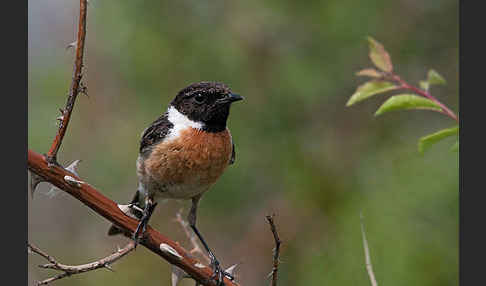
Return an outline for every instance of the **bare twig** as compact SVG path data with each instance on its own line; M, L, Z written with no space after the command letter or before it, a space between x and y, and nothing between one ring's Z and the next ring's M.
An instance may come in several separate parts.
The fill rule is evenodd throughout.
M373 270L370 255L368 244L365 233L363 218L363 214L360 214L361 224L361 228L363 244L365 256L365 262L368 275L372 286L378 286Z
M279 238L274 221L273 219L274 215L267 215L266 218L269 224L274 237L275 243L275 247L273 255L273 266L271 274L272 276L272 280L271 284L272 286L276 286L277 284L277 275L279 262L280 249L281 241Z
M54 165L49 166L45 157L31 150L28 150L28 166L29 170L55 186L71 195L108 220L116 225L122 230L124 235L131 238L137 227L139 221L126 215L119 209L117 204L106 197L99 191L80 178L76 175L60 166ZM195 259L183 248L176 242L166 237L148 225L140 244L157 254L170 263L180 268L202 285L207 285L216 286L216 281L211 278L213 274L212 269ZM226 286L236 286L237 284L224 276L224 282Z
M81 85L83 63L84 49L86 33L87 0L80 0L80 12L76 45L76 54L74 63L72 80L66 106L64 109L60 109L62 115L58 118L60 122L58 131L54 140L47 154L47 160L50 165L57 164L57 154L60 148L63 139L67 129L76 98L81 89L82 83Z
M53 281L58 280L72 275L92 271L101 268L105 268L112 271L111 264L112 264L133 250L135 247L133 242L129 242L124 248L118 250L112 254L97 261L86 264L73 266L67 265L62 264L56 261L55 258L44 252L34 245L28 242L28 248L33 252L38 254L50 262L47 264L39 265L41 268L58 270L64 272L59 274L41 281L37 281L35 285L46 285Z
M193 247L194 248L190 250L190 253L198 253L205 259L207 263L210 263L210 259L208 255L206 253L201 247L195 234L191 230L188 223L183 219L181 215L182 209L178 212L177 212L175 221L179 223L183 229L186 235L189 239Z

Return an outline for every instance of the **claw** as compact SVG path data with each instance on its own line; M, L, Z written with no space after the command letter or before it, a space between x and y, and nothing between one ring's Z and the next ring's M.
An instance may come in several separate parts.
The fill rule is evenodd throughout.
M231 266L226 269L225 268L225 272L229 275L225 275L232 281L234 280L234 277L229 277L234 274L235 271L237 266L239 265L237 264L235 264Z
M229 272L222 269L219 262L214 255L211 255L210 258L211 261L210 264L213 270L213 275L209 278L212 280L216 280L217 285L219 286L223 286L225 285L224 281L224 277L226 277L232 281L234 280L234 279L233 275Z
M191 227L203 245L207 252L211 262L210 263L211 268L213 269L213 273L210 278L212 280L217 279L216 281L218 286L223 286L225 285L223 279L225 276L233 282L234 278L232 274L228 271L223 270L220 265L219 261L218 261L213 253L210 249L198 230L194 223L191 223ZM190 218L189 221L191 221Z
M142 235L145 233L147 222L148 224L148 219L144 212L144 215L140 221L132 237L132 238L134 241L134 245L135 249L137 245L138 244L140 239L139 236L141 233Z
M143 237L144 232L145 233L148 222L157 204L157 203L152 202L152 200L148 200L146 205L144 209L143 210L143 214L137 227L136 230L133 235L132 238L134 241L134 247L136 248L137 245L139 241L139 236L141 233ZM132 205L131 208L140 209L134 205Z
M132 240L134 240L134 249L138 245L139 239L140 230L142 229L142 225L145 225L144 220L141 220L138 225L137 228L132 237ZM145 230L145 226L143 226L144 232Z

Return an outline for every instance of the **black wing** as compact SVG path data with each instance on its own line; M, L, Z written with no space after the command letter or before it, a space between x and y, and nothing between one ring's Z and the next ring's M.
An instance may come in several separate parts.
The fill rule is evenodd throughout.
M140 150L139 148L140 153L144 153L149 150L155 144L164 139L169 132L173 125L168 119L168 114L166 112L156 120L146 129L144 131L140 141Z
M232 147L232 153L231 158L229 164L229 165L234 164L235 160L235 146L233 142Z

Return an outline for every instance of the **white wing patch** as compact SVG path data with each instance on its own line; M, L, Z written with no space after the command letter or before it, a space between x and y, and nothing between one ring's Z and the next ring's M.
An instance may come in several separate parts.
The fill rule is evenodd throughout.
M167 135L166 140L171 140L175 139L180 136L181 131L182 131L188 128L202 129L205 125L201 122L196 122L191 120L186 116L178 111L174 106L170 106L168 110L168 120L174 125L169 134Z

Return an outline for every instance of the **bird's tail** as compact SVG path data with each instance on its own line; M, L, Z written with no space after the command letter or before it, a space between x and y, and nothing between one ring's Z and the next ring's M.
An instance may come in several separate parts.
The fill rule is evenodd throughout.
M143 210L144 206L144 201L141 197L139 191L136 191L136 192L133 198L130 203L131 204L125 205L118 205L119 209L127 215L133 218L140 219L141 219L142 213L140 210ZM117 235L123 233L123 231L118 227L114 224L112 224L109 229L107 234L110 236Z

